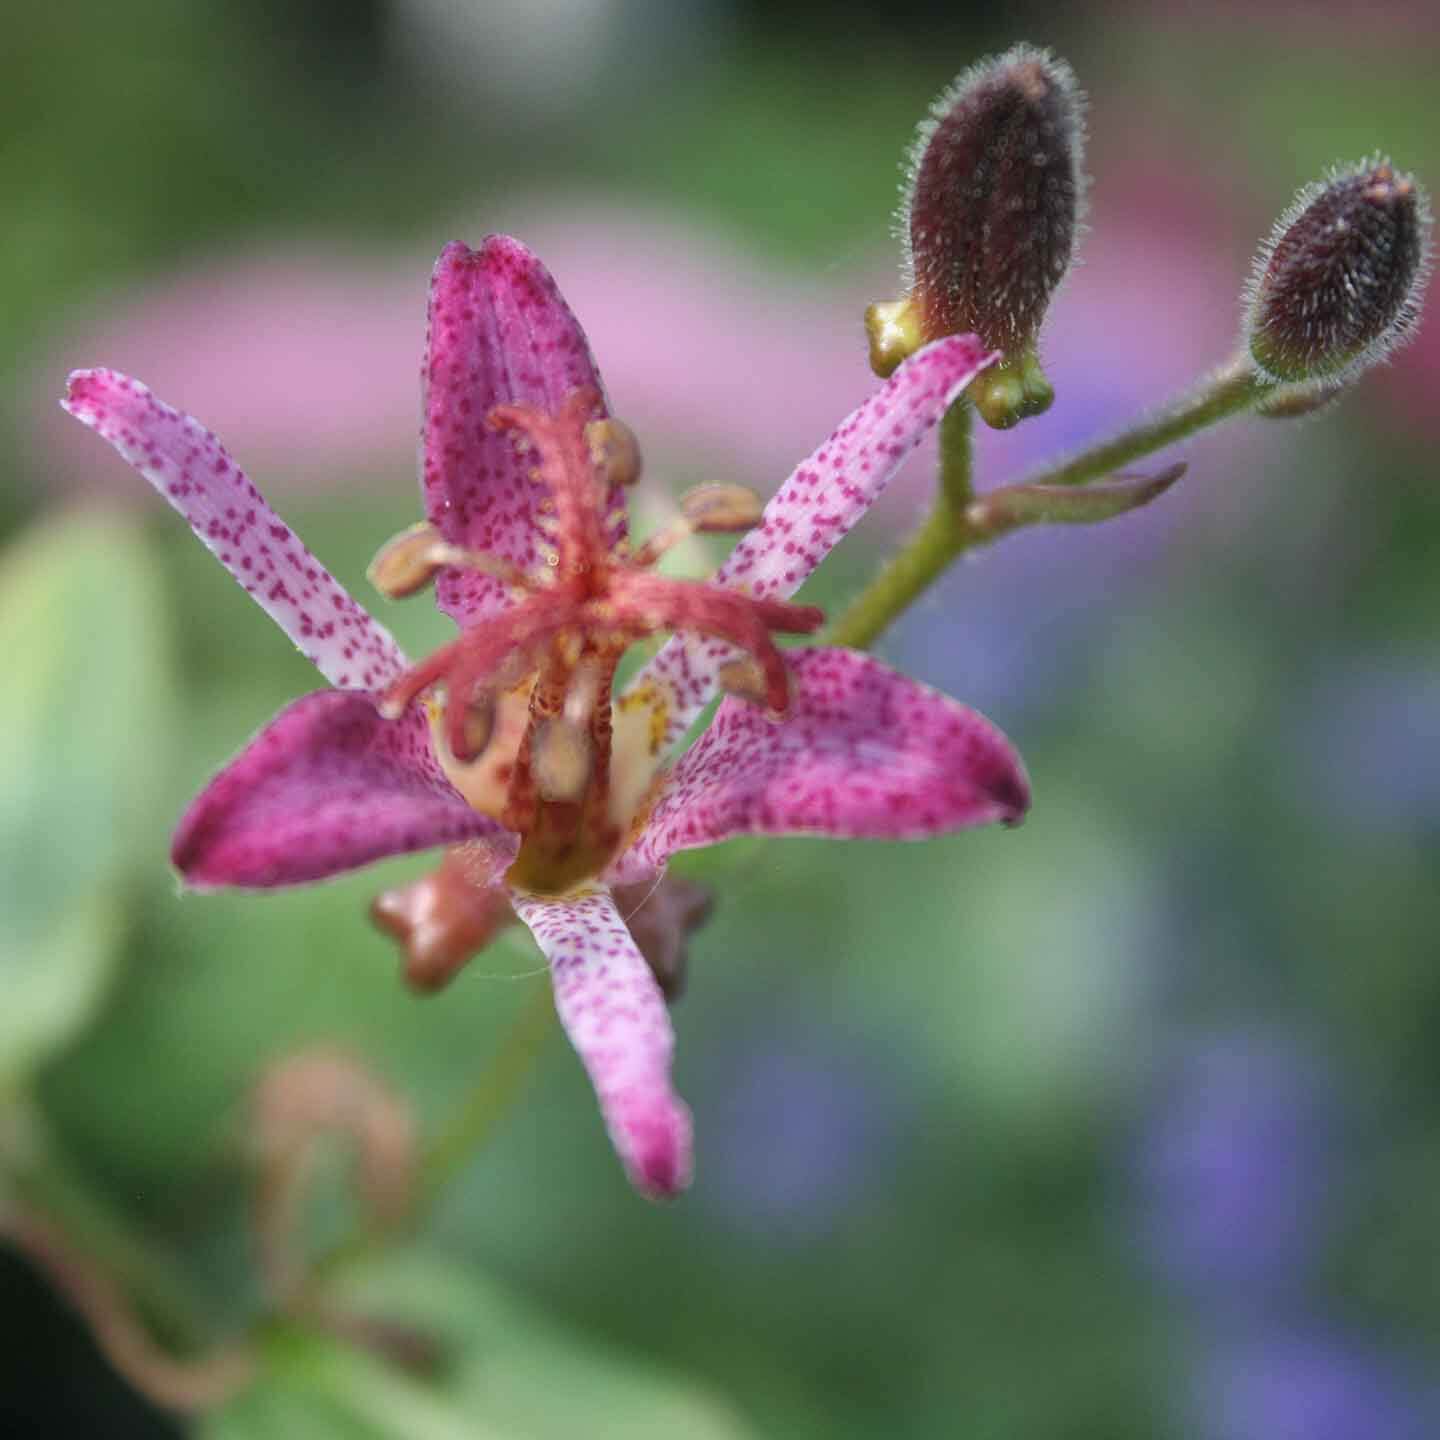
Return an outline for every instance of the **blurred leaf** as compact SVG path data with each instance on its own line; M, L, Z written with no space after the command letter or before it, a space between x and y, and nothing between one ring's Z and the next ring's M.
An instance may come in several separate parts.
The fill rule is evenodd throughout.
M682 1434L688 1440L742 1440L753 1432L729 1406L702 1386L591 1339L543 1316L476 1274L433 1258L412 1255L392 1258L346 1276L336 1287L335 1298L346 1312L413 1327L441 1343L446 1355L444 1387L467 1416L496 1427L494 1432L528 1440L568 1440L577 1434L600 1440L665 1440Z
M363 1351L313 1336L284 1334L268 1345L268 1366L258 1381L223 1409L209 1418L200 1431L201 1440L256 1440L295 1436L311 1440L502 1440L502 1434L478 1418L465 1414L453 1399L410 1378Z
M138 835L145 832L168 735L170 693L164 607L144 548L127 524L88 516L47 524L0 559L0 649L7 661L7 683L0 695L0 911L6 919L0 943L0 980L6 999L0 1018L0 1086L59 1046L88 1018L98 1000L119 931L117 896Z
M119 915L114 895L103 893L79 899L69 913L59 916L51 928L28 944L12 935L0 940L0 969L7 1001L0 1011L0 1088L39 1063L93 1013L110 970ZM0 876L0 883L8 890L8 877Z

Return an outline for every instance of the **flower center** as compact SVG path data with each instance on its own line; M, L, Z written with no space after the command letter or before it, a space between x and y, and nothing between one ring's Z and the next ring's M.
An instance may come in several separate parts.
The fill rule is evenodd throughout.
M636 548L610 541L605 520L616 490L639 477L639 451L630 429L617 420L590 421L598 397L589 389L573 392L553 415L528 406L503 405L490 412L489 424L515 433L518 444L536 459L530 478L545 489L538 523L545 540L543 559L529 570L463 547L427 525L406 532L381 550L369 572L378 587L391 596L414 594L448 565L469 568L503 579L512 597L500 612L467 625L456 639L399 677L380 697L381 713L396 719L418 697L428 697L437 755L465 799L523 837L510 882L541 895L563 893L595 878L621 847L659 762L657 746L633 746L612 755L612 685L616 666L628 645L657 633L687 631L723 640L748 654L747 677L737 687L781 715L789 705L788 672L773 633L812 633L824 620L817 608L751 597L736 589L660 576L652 568L666 551L690 534L744 530L759 522L762 507L754 493L735 485L705 485L682 498L680 520Z

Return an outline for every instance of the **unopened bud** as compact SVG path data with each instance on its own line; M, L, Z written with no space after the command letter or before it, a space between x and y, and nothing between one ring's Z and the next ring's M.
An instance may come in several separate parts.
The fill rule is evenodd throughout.
M632 429L622 421L612 418L589 422L585 428L585 437L590 449L592 462L610 486L629 487L638 481L643 466L638 439Z
M911 148L900 225L919 330L925 342L956 333L976 333L987 347L1002 351L1008 384L990 380L992 401L981 413L989 423L1003 427L1046 408L1054 396L1036 361L1035 346L1050 299L1069 267L1077 245L1084 188L1082 100L1069 67L1043 50L1020 45L965 72L937 101Z
M1377 159L1344 169L1302 190L1257 255L1250 291L1246 327L1251 355L1264 373L1278 382L1353 378L1413 335L1429 268L1430 216L1425 194L1413 178L1397 173L1387 160Z

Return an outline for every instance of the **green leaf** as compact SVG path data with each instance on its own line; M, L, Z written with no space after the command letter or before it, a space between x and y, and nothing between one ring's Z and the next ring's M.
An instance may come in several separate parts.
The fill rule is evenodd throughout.
M201 1440L272 1440L276 1437L303 1436L307 1440L512 1440L477 1417L466 1413L455 1398L411 1378L372 1355L325 1337L286 1331L271 1337L265 1348L264 1371L254 1384L207 1420L200 1432Z
M980 534L990 538L1031 524L1090 524L1103 522L1143 506L1160 497L1184 475L1188 466L1177 462L1151 476L1120 475L1082 487L1053 484L1017 484L994 490L975 501L967 511L966 518Z
M0 1093L8 1081L29 1071L90 1018L101 998L111 968L112 940L118 930L118 907L113 895L104 891L80 898L69 912L61 914L39 938L26 945L10 935L0 939L0 981L5 991L5 1004L0 1007Z
M0 652L6 659L6 684L0 691L0 915L0 989L6 998L0 1022L0 1090L61 1045L89 1018L100 998L119 930L117 896L142 839L154 831L153 803L166 747L171 700L165 609L146 552L134 529L112 518L89 515L47 524L0 557Z
M493 1428L477 1433L504 1435L519 1440L571 1440L578 1434L597 1440L747 1440L752 1431L723 1399L699 1384L574 1331L536 1311L476 1273L436 1259L412 1254L390 1257L344 1275L330 1295L343 1313L410 1327L442 1346L442 1390L471 1422Z

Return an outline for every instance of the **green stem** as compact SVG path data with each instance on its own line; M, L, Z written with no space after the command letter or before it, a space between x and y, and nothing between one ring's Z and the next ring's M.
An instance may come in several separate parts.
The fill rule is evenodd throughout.
M865 649L968 549L996 539L1001 531L992 531L970 520L972 463L969 402L962 397L947 413L940 425L940 468L938 492L934 508L922 526L828 630L825 643ZM1157 415L1077 455L1025 476L1022 485L1081 485L1112 475L1121 467L1253 407L1266 389L1245 360L1235 359Z
M450 1182L467 1165L520 1092L555 1025L555 1009L549 983L536 986L479 1081L430 1144L422 1160L417 1215L430 1209Z
M962 513L973 497L973 446L972 439L973 409L968 399L963 396L949 407L939 424L939 489L949 508L957 515Z
M940 576L966 548L963 513L955 513L942 494L929 517L904 548L900 550L830 628L824 638L827 644L864 650Z
M825 643L859 649L868 648L885 628L940 576L973 540L964 515L972 497L972 406L962 395L943 416L939 430L940 455L938 492L933 510L906 546L899 551L826 632Z
M1080 485L1111 475L1125 465L1253 407L1266 389L1247 362L1235 359L1187 395L1172 403L1153 417L1076 456L1027 475L1021 483Z

